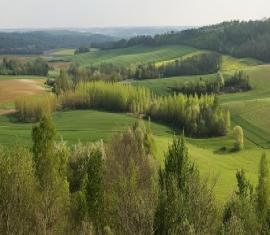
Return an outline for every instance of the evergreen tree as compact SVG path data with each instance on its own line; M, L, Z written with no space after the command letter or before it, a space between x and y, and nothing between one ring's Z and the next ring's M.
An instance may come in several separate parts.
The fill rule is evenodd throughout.
M155 216L155 234L192 234L196 233L209 234L214 233L217 225L216 220L217 212L213 198L213 193L208 188L208 184L200 182L198 170L189 160L187 147L183 135L182 137L175 139L170 147L166 156L165 157L165 168L160 170L159 179L159 185L160 187L158 204Z
M260 161L259 170L259 176L257 190L257 208L258 216L260 219L263 226L262 231L264 234L268 234L270 230L270 220L269 222L270 216L270 185L269 164L267 159L265 153L263 153Z
M70 189L72 193L72 209L73 213L72 218L74 223L73 228L80 233L84 223L92 226L94 231L98 234L103 234L104 224L104 154L104 149L103 142L99 142L101 143L81 145L83 144L76 145L76 148L69 162L69 175Z
M245 234L257 234L260 229L260 224L256 213L256 209L255 205L254 200L253 188L251 184L246 178L244 170L240 170L236 172L237 186L237 190L230 200L226 203L225 208L223 212L223 232L226 234L238 234L236 233Z

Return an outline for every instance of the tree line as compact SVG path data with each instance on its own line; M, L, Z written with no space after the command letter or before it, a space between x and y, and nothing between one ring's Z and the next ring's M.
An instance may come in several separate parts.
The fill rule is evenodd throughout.
M217 73L216 79L202 79L201 77L199 81L190 81L186 82L181 86L168 87L172 92L181 93L188 95L196 95L194 94L201 95L210 94L231 93L251 90L252 86L249 77L245 72L241 71L237 71L232 75L230 76L226 79L224 79L223 74L220 72Z
M105 144L101 141L94 143L79 143L74 146L70 146L63 141L57 141L57 132L50 118L44 116L38 125L34 126L32 130L32 149L17 145L11 148L5 147L0 147L0 234L97 234L107 235L118 234L122 235L153 234L270 234L269 221L270 200L269 187L270 179L268 158L263 154L260 160L258 182L256 189L247 179L244 170L237 170L236 175L237 187L234 194L226 203L224 207L218 205L213 192L213 185L209 183L208 179L201 176L197 167L191 160L184 136L175 137L164 156L165 162L162 168L155 158L157 148L149 125L139 122L117 134Z
M146 64L135 65L135 64L126 67L117 65L110 63L102 63L99 65L92 66L84 68L75 63L71 64L68 69L66 74L75 85L81 81L97 81L101 80L108 81L122 81L128 79L143 79L162 78L175 76L192 75L199 75L216 73L220 68L220 56L218 53L210 52L196 55L186 58L181 58L176 60L172 62L165 63L161 65L157 65L157 62L153 61Z
M1 40L0 49L0 54L7 55L7 54L22 55L28 54L35 55L40 55L47 51L62 48L70 48L89 47L92 43L97 42L108 42L116 40L114 37L98 34L84 33L66 30L54 30L50 31L45 31L19 32L0 32L0 42Z
M210 53L205 53L197 55L192 56L187 58L176 60L173 62L165 63L158 67L155 62L137 66L135 71L131 78L142 79L161 78L177 76L190 75L200 75L216 73L220 68L221 58L219 54L214 52Z
M100 46L104 48L121 48L139 45L154 46L167 45L184 44L198 48L212 50L238 57L252 57L266 62L270 62L270 19L265 20L247 21L234 21L224 22L219 24L197 28L189 29L179 32L171 32L152 36L139 36L126 40L124 39L116 42L106 43Z
M4 57L2 61L0 63L0 74L3 75L32 75L47 76L50 68L47 62L41 58L39 58L25 62L21 60L13 58L10 58Z

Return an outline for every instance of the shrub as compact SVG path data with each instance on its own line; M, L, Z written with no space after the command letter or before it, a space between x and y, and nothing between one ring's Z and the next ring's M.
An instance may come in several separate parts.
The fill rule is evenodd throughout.
M15 102L15 106L19 119L24 122L35 122L40 120L42 116L46 116L50 115L56 110L57 104L57 100L55 95L44 95L40 96L27 96L18 98Z
M235 150L238 151L242 150L244 147L244 135L243 130L241 126L235 126L233 130L233 135L235 140L234 147Z

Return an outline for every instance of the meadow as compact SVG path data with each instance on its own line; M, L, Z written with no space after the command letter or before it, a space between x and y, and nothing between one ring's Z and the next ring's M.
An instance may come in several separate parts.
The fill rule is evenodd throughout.
M157 62L161 61L167 61L173 59L178 58L198 50L187 46L175 45L177 46L146 47L144 46L138 46L127 48L122 49L100 50L90 52L72 56L73 57L63 57L79 64L82 66L93 66L98 65L102 63L112 63L116 65L127 66L133 64L142 64L155 61Z

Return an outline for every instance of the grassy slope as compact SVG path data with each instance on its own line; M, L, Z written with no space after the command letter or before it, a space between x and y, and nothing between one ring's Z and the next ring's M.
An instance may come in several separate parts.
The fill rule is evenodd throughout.
M249 75L253 86L253 90L247 92L235 94L229 94L221 96L221 100L231 111L232 115L232 119L234 123L243 126L245 130L247 138L248 138L259 146L263 148L270 148L270 124L269 120L270 116L270 76L269 78L270 70L270 65L261 65L257 66L253 66L245 69L245 70Z
M78 63L83 66L93 65L97 65L101 63L112 63L118 65L126 66L132 64L140 64L155 61L165 61L180 57L185 55L196 51L196 49L190 47L184 46L177 45L179 46L164 46L156 48L157 47L149 47L139 46L121 49L103 50L93 51L89 53L82 54L73 56L68 58L73 61Z
M232 138L230 134L229 136L225 137L209 139L188 139L190 153L192 158L198 166L203 176L212 178L218 177L217 185L215 189L217 197L220 201L228 198L234 190L235 182L235 171L240 168L247 170L247 175L253 183L256 183L257 177L257 169L261 150L256 148L252 143L247 142L245 150L239 153L217 153L220 147L225 146L228 150L233 144ZM90 110L88 111L68 111L54 114L54 119L59 135L59 140L61 137L70 143L77 143L79 138L82 141L95 141L101 139L108 140L111 136L125 127L133 124L137 119L126 114L108 113ZM13 145L16 140L29 145L31 141L31 130L32 124L27 124L17 123L13 116L0 116L0 142L4 144ZM173 137L173 132L167 127L163 125L152 123L151 125L157 142L158 152L157 158L162 161L167 148Z
M101 139L107 140L114 133L119 131L125 127L132 125L137 119L134 117L123 114L102 112L91 110L85 111L72 111L58 112L53 116L53 120L59 133L59 138L62 136L65 140L71 143L75 143L79 140L84 141L95 141ZM31 128L33 124L29 123L21 123L16 121L16 117L13 115L9 115L5 116L0 116L0 143L7 144L13 144L15 139L26 144L30 143L31 139ZM153 123L152 125L155 130L155 134L158 136L171 136L170 128L165 126Z

